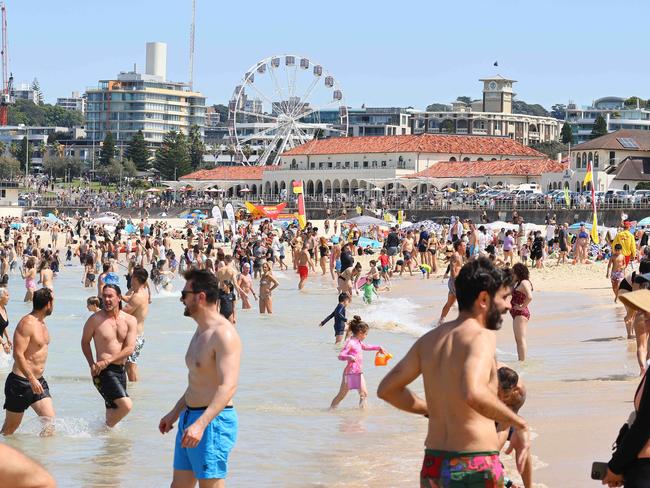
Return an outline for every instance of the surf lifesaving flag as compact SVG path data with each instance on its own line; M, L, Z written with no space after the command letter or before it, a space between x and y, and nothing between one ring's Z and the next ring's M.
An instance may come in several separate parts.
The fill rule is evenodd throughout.
M293 193L299 195L297 196L298 216L297 214L299 224L301 229L304 229L306 225L306 218L304 197L303 190L303 184L302 180L293 182Z
M595 244L599 244L599 239L597 218L597 214L595 192L595 186L593 180L593 173L592 168L591 161L588 160L587 173L583 182L583 186L585 186L591 182L591 195L593 215L593 221L591 231L591 236L592 240Z

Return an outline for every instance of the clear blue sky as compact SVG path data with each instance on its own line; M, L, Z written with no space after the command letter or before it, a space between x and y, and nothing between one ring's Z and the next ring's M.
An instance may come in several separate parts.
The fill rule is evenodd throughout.
M650 18L650 4L647 0L614 2L598 0L549 0L528 3L522 0L410 1L325 0L317 1L243 1L197 0L195 87L208 97L208 103L226 103L243 73L260 59L274 54L297 53L318 61L340 81L348 105L423 107L434 101L449 102L459 95L480 96L479 78L497 73L519 80L515 87L519 99L549 106L572 100L582 105L604 95L650 97L647 23ZM39 80L47 102L97 84L97 80L114 78L119 71L131 69L134 62L144 69L145 41L165 41L168 45L168 78L177 81L187 80L189 32L191 0L7 0L10 67L17 82Z

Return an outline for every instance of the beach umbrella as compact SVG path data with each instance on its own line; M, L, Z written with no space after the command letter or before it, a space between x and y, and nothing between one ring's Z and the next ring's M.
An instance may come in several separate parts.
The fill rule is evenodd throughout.
M374 225L381 226L388 226L390 225L386 222L384 220L369 216L358 216L345 220L344 223L361 227L366 227Z
M458 191L451 187L446 187L441 190L444 192L454 193Z
M240 193L246 193L252 191L248 188L242 188L241 190L240 188Z
M151 193L155 193L163 191L162 189L156 188L149 188L151 189L147 189L146 192Z
M650 217L647 217L642 219L636 224L639 226L650 226Z
M497 221L489 223L483 225L490 230L499 230L503 228L507 230L517 230L519 226L515 224L509 223L502 221Z
M377 188L373 188L371 191L382 193L384 190L382 188L376 187Z

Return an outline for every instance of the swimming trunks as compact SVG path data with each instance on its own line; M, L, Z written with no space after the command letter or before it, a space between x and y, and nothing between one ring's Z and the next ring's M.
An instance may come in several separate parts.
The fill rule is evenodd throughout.
M307 278L308 276L308 267L304 265L300 265L302 266L298 266L298 273L300 277L301 280L303 280Z
M455 292L455 285L454 278L450 277L448 281L448 290L449 294L453 295L457 294Z
M499 460L498 452L455 452L426 449L420 476L420 488L501 488L505 486L503 468Z
M136 337L136 341L134 351L127 359L127 363L132 363L137 364L137 361L141 353L141 351L145 343L145 340L143 335L141 335Z
M407 262L411 260L411 253L407 251L403 251L403 253L404 261Z
M624 278L624 272L623 270L620 270L616 271L612 271L611 274L610 278L613 283L617 283L621 282Z
M43 393L39 394L33 393L29 380L11 372L7 376L4 389L5 397L4 409L11 412L22 413L34 403L43 399L51 397L48 384L43 377L37 378L43 389Z
M389 256L393 256L397 255L398 251L398 248L393 246L389 246L387 249L387 253Z
M199 408L193 408L187 407L180 416L175 448L173 466L174 470L192 471L196 479L224 479L227 474L228 457L237 439L238 423L237 413L233 407L228 406L208 424L198 445L194 448L182 448L181 443L184 430L196 421L205 411L205 407Z
M106 408L111 409L118 408L114 400L121 398L128 397L126 389L126 372L123 365L110 364L97 376L93 377L93 381L96 388L104 399Z

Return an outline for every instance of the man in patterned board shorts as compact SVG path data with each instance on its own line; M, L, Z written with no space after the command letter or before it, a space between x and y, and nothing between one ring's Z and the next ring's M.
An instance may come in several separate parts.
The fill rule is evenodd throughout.
M455 288L459 311L458 319L440 325L420 338L401 361L391 370L379 385L378 396L396 407L411 413L423 415L429 418L428 434L425 443L426 448L420 476L421 488L501 488L505 486L504 474L498 455L500 444L495 422L504 428L515 427L510 446L515 449L518 468L524 467L529 449L529 434L526 422L497 397L498 384L495 331L501 326L503 314L510 308L509 298L511 293L512 279L510 270L496 268L487 258L479 257L462 266L455 280ZM426 398L421 398L406 387L422 374Z

